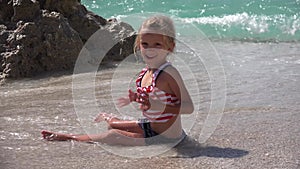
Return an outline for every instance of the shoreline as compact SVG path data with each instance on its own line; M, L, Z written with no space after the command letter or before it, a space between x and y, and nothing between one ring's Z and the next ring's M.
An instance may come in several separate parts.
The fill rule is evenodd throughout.
M175 148L166 154L149 158L132 158L119 156L111 153L96 145L76 142L48 142L41 139L40 131L44 129L67 133L84 133L86 128L93 123L80 123L74 107L72 92L72 75L67 75L30 80L17 80L0 87L0 137L1 159L0 164L2 168L18 169L27 168L105 168L192 168L211 168L242 169L263 168L269 169L278 168L298 168L300 163L299 158L300 137L299 132L300 117L299 96L297 92L299 88L299 68L298 57L299 51L298 44L263 44L245 43L237 45L233 43L219 43L215 46L220 52L226 74L227 86L226 103L222 118L212 136L202 145L195 142L201 130L201 125L207 114L206 107L209 103L210 90L205 87L205 81L201 89L201 105L203 109L199 110L199 118L193 129L188 131L189 139L184 144L177 147L178 153ZM96 98L104 98L99 105L108 112L116 112L110 101L111 77L116 69L107 69L98 72L101 79L97 82ZM92 121L94 114L87 114L87 120ZM206 79L201 76L199 83ZM90 87L85 85L83 89L87 89Z

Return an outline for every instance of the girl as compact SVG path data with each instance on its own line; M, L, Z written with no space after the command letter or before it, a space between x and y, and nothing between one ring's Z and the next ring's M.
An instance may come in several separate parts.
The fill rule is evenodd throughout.
M85 141L95 141L110 144L133 145L146 145L156 143L179 141L186 137L182 128L180 115L185 113L190 114L194 110L192 101L181 77L176 68L171 65L167 60L167 56L174 51L175 45L175 31L173 23L171 19L165 16L155 16L149 18L144 21L140 28L135 42L134 51L140 51L142 57L146 65L139 75L136 81L137 92L129 91L128 96L118 99L118 106L122 107L134 102L138 103L143 114L144 118L134 121L123 120L105 113L100 113L95 120L97 122L104 120L108 123L110 129L104 133L92 135L76 135L56 133L49 131L42 131L42 136L47 140L53 140L64 141L68 140Z

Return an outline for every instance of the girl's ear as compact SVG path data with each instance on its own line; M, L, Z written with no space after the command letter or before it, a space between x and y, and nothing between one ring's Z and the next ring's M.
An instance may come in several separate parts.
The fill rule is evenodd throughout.
M135 44L134 48L134 52L140 51L140 45L139 44Z
M175 47L175 43L173 42L170 43L170 49L169 47L168 51L173 52Z

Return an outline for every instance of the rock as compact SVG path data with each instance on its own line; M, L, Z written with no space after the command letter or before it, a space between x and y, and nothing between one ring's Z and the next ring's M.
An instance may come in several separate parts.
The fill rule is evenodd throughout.
M31 76L39 72L58 70L68 70L73 68L75 62L78 54L80 51L83 45L78 33L68 24L67 19L57 12L42 11L40 19L34 22L26 22L20 21L16 24L17 28L9 35L6 41L10 47L6 51L2 53L4 65L2 67L3 73L8 75L8 77L26 77Z
M2 0L0 3L0 80L4 78L10 78L28 77L33 76L41 72L63 70L72 70L79 54L84 44L95 32L99 32L100 38L114 45L105 55L104 62L118 61L122 60L129 55L133 53L133 46L135 37L133 28L128 24L114 20L109 21L89 11L77 0Z
M40 12L40 10L39 3L35 3L34 1L28 0L13 0L13 6L14 14L12 18L12 21L16 22L21 20L24 21L32 21L36 18L37 18Z
M112 22L108 24L107 25L107 30L111 33L115 35L113 40L116 42L116 46L115 44L108 52L107 55L103 60L104 62L108 62L112 60L116 61L120 61L127 57L128 56L133 53L133 46L136 36L132 27L126 23L122 22L118 23L116 22Z
M14 10L12 5L11 5L8 3L12 0L1 0L0 3L0 24L3 24L5 22L10 21L10 20L14 14Z
M78 0L44 0L41 4L41 9L46 9L46 10L59 12L67 18L68 18L70 24L72 28L76 30L79 34L84 43L85 42L86 42L90 36L108 22L106 20L100 16L93 14L95 13L89 12L83 5L82 6Z

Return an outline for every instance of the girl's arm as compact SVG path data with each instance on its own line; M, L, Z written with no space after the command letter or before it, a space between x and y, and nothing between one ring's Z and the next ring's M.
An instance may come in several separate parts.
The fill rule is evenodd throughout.
M134 92L130 89L128 91L128 97L122 97L118 99L118 104L117 102L118 107L122 107L127 105L134 101L138 102L138 94Z
M162 103L158 100L154 100L150 98L148 102L147 102L141 106L141 109L146 110L151 109L156 110L160 110L164 112L174 112L182 114L189 114L193 113L194 109L194 106L189 94L179 73L176 69L172 67L168 67L165 72L162 72L158 80L163 80L163 85L168 87L177 97L180 101L180 103L179 104L171 105L166 105Z

